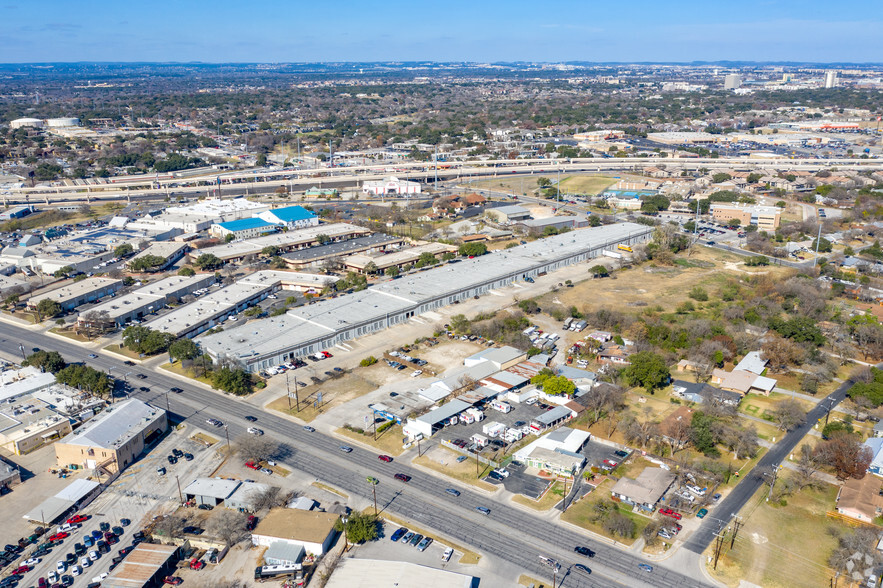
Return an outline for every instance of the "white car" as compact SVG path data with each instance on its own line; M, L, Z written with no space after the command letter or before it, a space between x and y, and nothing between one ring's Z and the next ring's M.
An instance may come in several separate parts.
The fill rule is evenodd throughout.
M509 472L505 469L495 469L494 472L495 473L503 477L503 478L507 478L509 476Z
M248 427L247 432L253 435L260 436L264 434L263 430L253 427Z
M55 583L58 581L59 577L57 572L55 571L50 571L48 574L47 578L50 583Z
M96 561L98 560L100 556L98 552L99 551L93 550L89 552L89 559L92 561Z
M453 554L453 548L448 547L444 552L441 559L445 562L449 561L451 557Z
M32 568L33 567L42 560L40 559L42 558L31 558L27 560L22 564Z
M56 571L60 574L64 573L66 571L67 567L66 563L64 561L60 560L57 563L56 567Z
M71 575L74 576L79 576L82 572L82 568L78 565L74 565L71 569Z
M84 555L81 559L80 564L83 568L89 567L91 565L91 561L89 557L85 556Z
M423 374L422 370L415 370L411 375L411 377L417 377Z

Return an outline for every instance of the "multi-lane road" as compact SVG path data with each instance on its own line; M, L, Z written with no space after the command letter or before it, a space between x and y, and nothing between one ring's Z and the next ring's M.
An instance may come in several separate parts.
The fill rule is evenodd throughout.
M231 438L244 434L249 423L242 418L245 414L256 415L265 434L280 440L286 465L364 499L372 496L365 477L373 475L381 480L377 488L378 507L438 532L453 540L495 556L538 578L552 578L551 569L539 562L540 555L554 558L563 564L558 579L561 586L638 586L679 587L708 585L703 579L684 575L653 562L653 571L648 573L637 566L646 561L639 556L590 539L582 534L544 518L520 511L491 497L433 476L398 461L388 464L378 461L376 453L357 447L350 453L341 452L339 441L319 432L311 432L281 416L246 405L238 399L188 384L161 372L128 366L113 356L101 353L97 359L87 359L90 349L43 333L3 322L0 326L0 351L10 356L20 356L19 344L29 353L34 348L59 351L68 362L83 362L119 376L127 372L144 373L149 378L137 382L133 396L163 408L168 406L177 419L188 420L198 427L212 428L205 424L206 419L215 418L226 423ZM576 545L587 545L597 552L592 560L572 553ZM593 569L590 576L571 569L572 563L581 563ZM392 477L396 473L404 473L413 477L409 483L398 482ZM453 498L445 489L456 485L462 495ZM486 517L475 510L477 506L488 507L492 512ZM184 389L181 394L167 393L172 386ZM136 391L142 385L149 387L149 392Z
M641 168L653 165L655 160L632 158L575 158L564 160L532 159L505 159L482 162L445 162L437 167L432 163L398 163L394 169L381 165L312 169L252 170L231 172L209 173L202 177L177 178L157 180L149 175L115 183L88 185L64 185L15 188L2 194L5 204L24 203L29 197L34 201L63 202L89 198L93 200L166 198L172 190L179 195L199 196L217 187L217 179L224 194L243 194L258 191L269 193L280 187L292 190L303 190L319 183L327 187L357 185L367 180L378 180L393 174L402 179L430 181L503 176L513 174L596 172L639 172ZM872 159L796 159L750 160L745 158L722 157L718 158L669 158L665 160L667 166L688 171L726 169L776 170L781 169L816 171L830 168L864 170L883 169L883 161Z

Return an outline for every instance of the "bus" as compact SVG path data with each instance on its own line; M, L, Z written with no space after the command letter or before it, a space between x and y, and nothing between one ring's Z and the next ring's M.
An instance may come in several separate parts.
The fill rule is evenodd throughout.
M631 247L627 245L620 244L616 246L618 249L624 251L631 252L633 251Z

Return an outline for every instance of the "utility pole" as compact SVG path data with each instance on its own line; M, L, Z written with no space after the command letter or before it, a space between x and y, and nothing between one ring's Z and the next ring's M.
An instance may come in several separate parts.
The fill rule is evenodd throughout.
M734 549L734 544L738 533L740 529L744 524L739 516L736 516L734 520L733 533L731 540L731 545L730 549Z
M563 505L562 512L566 512L567 506L567 500L568 494L567 483L568 479L565 475L564 484L564 490Z
M717 565L722 548L724 539L724 531L722 530L715 535L714 562L714 569L716 570Z
M767 502L771 499L772 492L775 484L777 480L777 475L779 467L780 466L774 466L774 467L772 475L772 481L770 485L770 489L768 495Z
M821 236L822 223L821 218L818 218L819 225L818 228L818 234L816 242L815 252L815 256L813 262L814 267L817 265Z
M376 424L376 418L375 416L372 420L373 432L373 438L376 442L377 439ZM419 455L419 440L418 442L418 457Z
M179 499L182 505L184 503L183 498L183 497L180 485L179 477L176 475L175 479L176 479L177 486L179 495Z

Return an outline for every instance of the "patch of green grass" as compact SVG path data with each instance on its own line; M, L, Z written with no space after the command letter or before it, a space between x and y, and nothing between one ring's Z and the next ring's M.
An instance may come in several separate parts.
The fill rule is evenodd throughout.
M825 529L833 529L839 532L849 532L851 528L839 521L827 518L826 512L833 509L838 490L838 486L826 485L820 490L805 489L787 497L787 506L773 505L766 500L768 490L762 488L739 514L745 523L738 536L733 549L729 549L730 541L725 541L725 546L716 571L709 564L708 573L730 586L736 586L743 580L761 586L775 588L789 588L795 586L825 588L831 586L832 571L827 568L826 561L838 540Z

